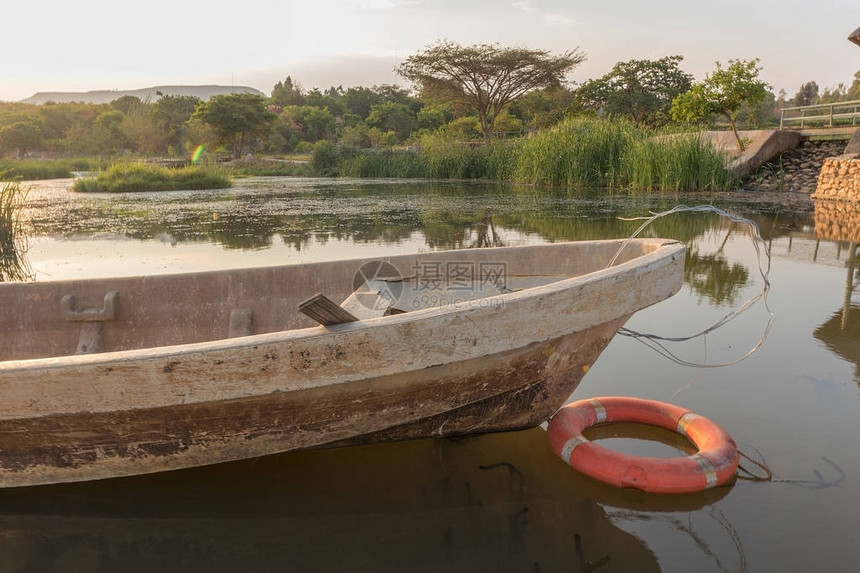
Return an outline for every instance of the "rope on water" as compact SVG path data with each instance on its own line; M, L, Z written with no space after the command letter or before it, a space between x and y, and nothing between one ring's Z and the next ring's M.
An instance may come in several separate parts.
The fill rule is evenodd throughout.
M764 461L758 461L738 449L739 455L755 466L764 471L766 475L758 475L740 465L737 470L745 472L746 476L737 475L737 479L746 481L757 482L766 482L787 484L809 489L821 489L831 487L836 487L842 485L846 479L846 474L844 470L834 462L821 455L822 460L833 468L836 472L836 477L832 479L825 479L822 473L816 469L812 469L817 479L815 480L809 480L785 478L779 478L775 477L772 471ZM756 452L763 458L762 454L756 448Z
M738 450L738 454L745 459L765 472L765 476L758 476L739 464L738 470L747 474L747 476L742 476L738 475L738 479L757 482L762 481L773 481L773 474L769 467L764 463L756 461L742 451Z
M625 240L607 266L607 268L614 265L624 248L646 228L657 219L680 212L713 213L728 219L735 223L748 226L753 239L758 269L763 281L762 290L713 324L696 334L680 337L666 337L648 333L643 333L622 327L617 334L634 338L665 357L681 365L702 368L713 368L734 365L747 358L759 349L769 335L775 316L768 304L768 296L771 286L769 278L771 259L770 251L760 232L758 225L752 220L732 214L711 205L688 206L679 205L669 210L658 213L651 213L651 217L621 218L621 220L632 221L643 220L644 222L632 235ZM683 342L705 336L738 316L756 304L760 299L769 316L768 321L758 342L747 352L737 359L727 362L712 364L691 362L676 356L662 342ZM763 264L762 251L767 263Z

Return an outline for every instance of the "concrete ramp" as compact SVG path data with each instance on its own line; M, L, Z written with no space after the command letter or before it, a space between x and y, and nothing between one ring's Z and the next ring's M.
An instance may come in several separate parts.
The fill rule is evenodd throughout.
M786 151L795 147L803 140L802 136L795 131L775 130L745 130L737 132L742 140L748 140L748 145L744 151L740 152L737 147L737 141L731 131L708 131L702 133L702 137L727 154L729 167L737 176L744 178L755 171L764 164Z

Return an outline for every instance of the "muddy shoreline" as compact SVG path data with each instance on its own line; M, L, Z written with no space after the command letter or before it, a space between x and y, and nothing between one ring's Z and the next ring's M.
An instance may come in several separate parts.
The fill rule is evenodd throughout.
M709 194L708 198L715 202L746 213L789 213L797 215L814 214L814 203L809 194L794 192L779 192L753 191L741 189L739 191Z

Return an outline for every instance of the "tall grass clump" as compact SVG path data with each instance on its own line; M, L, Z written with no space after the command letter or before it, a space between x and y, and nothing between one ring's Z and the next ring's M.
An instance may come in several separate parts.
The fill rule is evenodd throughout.
M440 133L433 133L423 136L420 140L421 153L425 163L428 177L447 179L474 179L485 178L488 171L487 160L487 155L473 148L469 142L458 141L455 137Z
M18 181L10 179L7 174L0 172L0 282L31 280L34 275L25 257L26 249L26 238L24 226L20 216L29 190Z
M595 120L579 118L571 118L550 129L536 134L523 143L520 150L516 172L516 180L537 185L549 185L579 188L595 187L616 188L623 186L623 158L636 138L637 134L633 124L626 120Z
M116 163L90 177L83 177L75 180L73 190L80 192L131 192L218 189L231 187L231 180L222 169L204 165L169 168L156 165L140 163Z
M514 175L515 180L536 185L564 186L574 188L599 188L671 192L682 191L716 191L733 189L739 182L727 167L726 156L711 144L695 134L659 135L648 129L639 128L626 119L599 119L571 118L522 142L516 155L517 163Z
M727 167L726 155L696 134L678 134L641 138L636 140L628 151L625 162L626 187L632 190L654 191L724 191L737 187L738 180Z
M494 140L488 145L479 148L474 151L481 156L480 162L483 168L482 178L501 181L514 181L518 160L524 139L518 139Z
M362 149L351 157L340 160L337 171L339 175L349 177L377 178L421 178L425 176L426 170L422 155L414 151L384 148L382 149Z

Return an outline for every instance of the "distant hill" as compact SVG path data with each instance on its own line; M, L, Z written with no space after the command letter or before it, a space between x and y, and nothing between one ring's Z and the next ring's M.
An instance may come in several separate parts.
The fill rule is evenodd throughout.
M39 92L20 102L40 105L49 102L63 103L78 102L99 104L108 103L124 96L133 96L145 101L155 102L161 97L158 92L162 95L183 96L195 96L205 101L216 95L235 93L250 93L266 97L264 93L254 88L245 86L229 86L207 85L202 86L184 85L168 85L151 87L134 90L103 90L83 92Z

